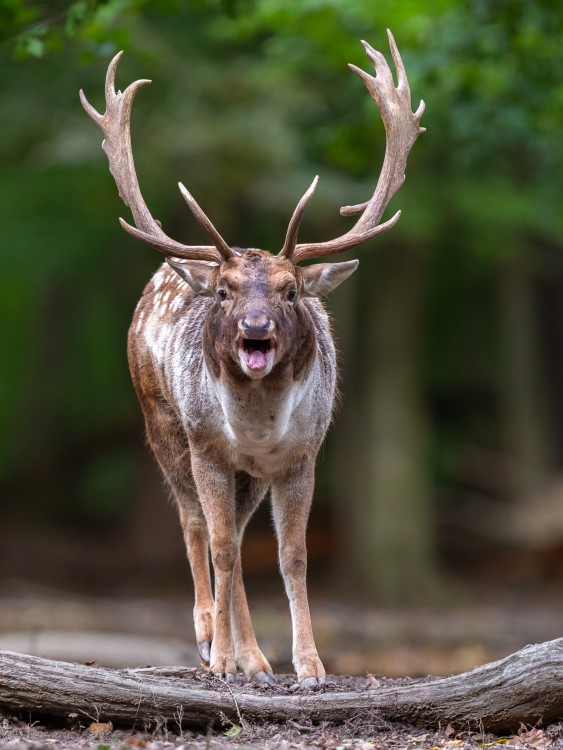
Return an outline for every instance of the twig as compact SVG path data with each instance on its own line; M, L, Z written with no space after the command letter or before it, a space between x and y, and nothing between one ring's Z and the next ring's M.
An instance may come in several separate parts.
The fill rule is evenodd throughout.
M227 681L220 677L216 676L216 678L226 686L230 693L233 700L234 704L240 724L243 729L248 730L249 726L243 718L236 698L230 685Z

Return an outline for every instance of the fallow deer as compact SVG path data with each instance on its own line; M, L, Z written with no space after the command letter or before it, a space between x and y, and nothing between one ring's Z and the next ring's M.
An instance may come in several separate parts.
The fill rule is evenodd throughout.
M233 683L238 667L249 680L275 682L270 664L259 648L252 627L241 571L240 545L247 522L269 489L279 550L279 562L291 610L293 633L293 662L301 688L308 688L325 682L325 671L314 643L306 586L306 526L313 494L315 458L331 420L336 378L336 359L328 316L319 298L333 290L357 268L358 260L299 266L300 261L332 255L356 247L396 225L401 212L379 224L387 204L403 182L407 156L420 132L424 103L413 114L407 76L392 34L388 31L391 53L397 73L397 87L384 55L362 42L376 72L374 77L353 65L348 66L362 79L380 111L386 129L386 150L382 170L372 197L361 205L342 207L341 215L361 215L352 229L336 239L314 243L297 243L299 223L318 181L316 177L292 215L282 249L277 255L260 249L240 249L227 243L182 184L179 190L213 244L187 246L170 238L150 213L142 197L135 170L130 141L130 114L134 95L148 80L134 81L123 93L115 90L115 75L121 52L109 64L105 85L106 113L99 114L80 91L83 108L104 133L103 146L121 198L132 211L135 227L120 219L122 226L131 234L159 250L167 258L146 287L136 309L128 337L128 355L133 382L144 413L149 442L176 501L194 582L195 595L194 622L199 652L213 673ZM213 594L209 563L210 549L215 581Z

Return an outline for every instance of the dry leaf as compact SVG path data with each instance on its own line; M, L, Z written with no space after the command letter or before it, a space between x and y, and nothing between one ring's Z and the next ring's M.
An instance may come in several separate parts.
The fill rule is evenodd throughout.
M92 734L96 734L113 731L113 724L110 722L92 722L89 726L89 732Z
M522 731L519 735L512 737L511 742L516 745L521 746L530 747L536 750L547 750L554 740L546 734L543 730L536 728L526 731Z

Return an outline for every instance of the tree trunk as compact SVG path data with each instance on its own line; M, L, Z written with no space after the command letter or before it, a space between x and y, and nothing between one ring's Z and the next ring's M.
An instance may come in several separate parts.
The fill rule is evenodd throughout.
M359 523L356 549L361 558L364 577L375 594L386 601L399 602L427 599L435 594L438 587L435 560L434 522L427 466L427 425L421 390L420 356L423 333L421 306L421 275L423 270L420 258L409 248L393 247L382 258L377 287L371 295L369 329L363 345L367 380L365 385L363 410L367 450L363 451L364 495L362 506L357 515Z
M272 688L265 692L253 690L252 686L229 686L218 680L203 681L194 678L195 670L186 668L117 670L54 661L0 650L0 707L13 712L21 711L63 717L76 713L96 721L112 721L118 724L137 724L168 721L177 724L206 726L225 717L234 723L297 720L340 722L364 712L378 712L383 719L433 727L449 724L465 729L474 728L500 732L517 730L521 723L533 725L563 719L563 642L563 638L537 645L528 646L512 655L457 676L395 684L386 682L380 687L368 687L360 692L309 692L294 694L283 688Z
M537 492L543 489L553 470L549 447L550 441L550 426L547 413L545 373L539 348L538 320L534 296L534 278L527 270L514 263L504 267L500 283L500 308L502 356L500 391L504 447L514 467L511 485L511 493L514 499L534 498Z

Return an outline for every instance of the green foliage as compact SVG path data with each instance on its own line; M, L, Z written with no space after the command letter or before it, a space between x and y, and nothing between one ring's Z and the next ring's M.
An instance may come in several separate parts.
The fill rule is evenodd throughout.
M79 39L86 48L92 48L92 43L102 43L124 38L123 29L117 30L112 34L112 28L118 19L122 22L128 11L134 12L144 4L143 0L78 0L72 3L66 2L36 3L23 0L5 0L0 7L0 44L7 48L16 59L40 58L50 53L62 52L70 39Z
M504 264L518 260L540 276L547 267L538 245L562 246L563 223L559 197L563 191L563 15L550 0L524 4L516 0L407 0L401 2L362 0L119 0L39 3L5 0L0 9L2 116L0 215L3 237L0 311L8 321L0 403L1 434L0 473L7 481L22 475L48 445L53 461L65 462L71 446L93 434L110 434L138 420L124 355L128 317L157 257L122 234L116 218L128 213L117 198L100 145L100 133L81 110L76 93L81 86L95 106L102 107L103 78L108 60L121 47L127 52L118 72L118 86L144 76L155 83L139 94L132 121L138 169L146 200L173 236L200 237L173 185L182 178L232 244L279 248L294 202L317 171L322 182L302 228L304 237L324 239L344 231L348 224L338 214L338 206L366 199L371 194L383 153L384 134L374 106L360 81L345 69L348 61L369 69L359 38L365 38L387 54L386 26L393 29L408 70L415 107L422 96L428 105L422 122L428 129L411 154L406 184L389 210L405 209L391 240L380 238L381 253L388 242L407 244L426 259L428 280L427 339L422 387L432 394L446 387L462 393L468 378L490 395L494 387L498 330L492 324L495 281ZM101 450L93 454L79 502L89 509L95 496L119 498L130 480L106 463ZM362 249L361 297L368 305L377 273L377 253Z

